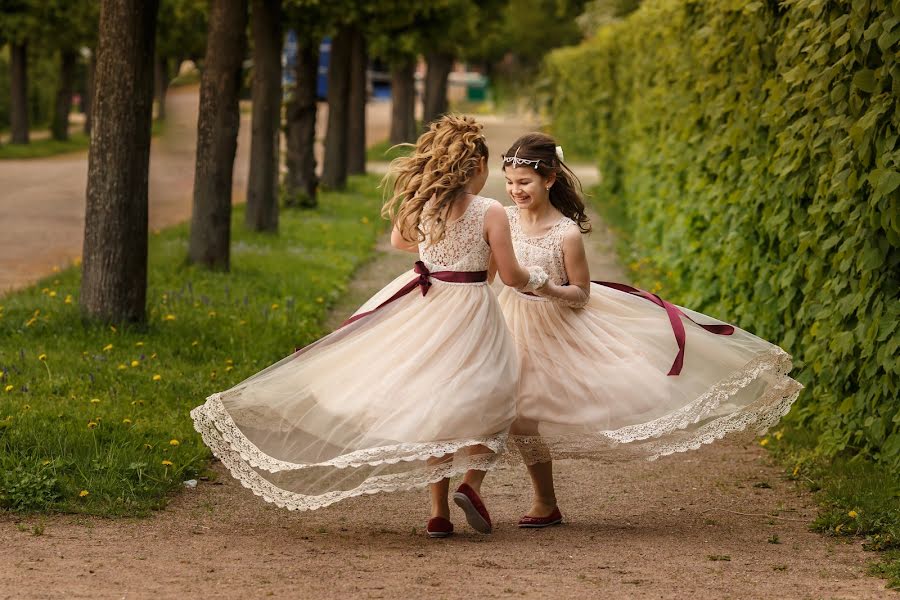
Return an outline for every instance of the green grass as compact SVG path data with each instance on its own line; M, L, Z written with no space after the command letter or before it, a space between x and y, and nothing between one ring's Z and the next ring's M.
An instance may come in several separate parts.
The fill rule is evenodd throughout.
M367 148L366 157L367 162L376 162L389 161L402 156L409 156L413 150L413 146L394 146L386 139Z
M90 136L81 131L71 133L68 141L60 141L49 138L34 140L26 144L6 144L0 145L0 160L34 159L87 150L90 145ZM152 136L160 135L164 128L164 123L159 121L153 121L151 131Z
M210 453L194 431L188 412L213 392L224 390L326 333L322 324L329 307L341 296L354 270L370 256L383 225L379 216L380 196L375 177L351 178L347 192L323 192L318 210L282 212L278 237L244 231L242 206L234 214L231 273L211 273L185 264L188 228L182 225L151 235L147 325L109 327L83 321L78 306L80 271L70 267L30 288L0 299L0 506L10 510L75 512L105 515L140 515L164 505L168 494L204 471Z
M34 140L27 144L3 144L0 148L0 160L9 159L20 159L43 158L55 155L86 150L90 143L90 137L82 132L71 133L68 141L60 141L49 138Z
M860 458L826 457L815 452L816 436L807 429L788 424L777 433L764 438L766 447L771 450L774 457L787 469L788 476L815 492L820 511L811 528L825 535L861 540L865 549L878 552L870 565L870 574L886 578L890 588L900 589L900 480L885 467Z

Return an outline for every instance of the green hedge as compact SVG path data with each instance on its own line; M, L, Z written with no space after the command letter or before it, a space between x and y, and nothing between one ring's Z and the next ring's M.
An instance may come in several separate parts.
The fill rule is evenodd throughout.
M808 387L789 418L817 432L819 449L829 454L845 451L862 454L900 470L900 399L898 341L900 270L900 61L900 0L770 0L647 0L635 14L603 28L581 46L555 51L546 62L553 132L567 145L595 152L602 175L601 198L623 204L639 251L670 299L733 322L783 346L796 357L796 376Z

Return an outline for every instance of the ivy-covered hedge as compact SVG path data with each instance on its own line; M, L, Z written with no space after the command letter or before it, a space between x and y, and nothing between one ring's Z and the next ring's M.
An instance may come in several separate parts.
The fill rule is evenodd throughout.
M796 376L807 386L790 418L815 430L823 452L859 452L900 471L900 293L900 4L900 0L646 0L640 9L622 21L606 26L581 46L555 51L548 59L549 107L554 133L566 143L597 155L603 181L600 194L624 205L637 247L663 277L665 295L677 302L733 322L783 346L796 357Z

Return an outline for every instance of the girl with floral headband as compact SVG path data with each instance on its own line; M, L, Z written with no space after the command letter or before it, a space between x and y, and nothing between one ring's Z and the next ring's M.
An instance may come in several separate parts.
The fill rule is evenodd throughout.
M488 151L479 125L470 118L445 116L420 137L411 156L396 159L386 180L391 193L382 212L393 221L392 243L396 247L420 253L414 270L403 274L364 304L341 328L226 391L214 394L191 412L196 427L215 454L240 482L265 500L289 509L313 510L356 495L431 485L432 513L426 529L430 537L447 537L454 529L449 520L448 488L451 475L468 472L454 498L478 531L491 532L490 518L478 494L483 476L505 446L508 429L514 418L518 367L514 347L495 296L486 283L490 255L503 282L524 291L539 288L548 279L541 269L524 270L516 260L506 214L498 202L478 195L488 176Z
M515 141L502 160L507 192L514 205L507 208L517 259L523 264L542 266L551 280L536 292L504 288L498 298L518 351L521 372L517 396L517 414L509 439L519 450L533 482L534 498L530 509L518 524L522 527L542 527L562 522L553 483L552 459L566 457L614 460L657 457L696 448L729 434L747 430L761 433L787 412L803 386L788 376L792 358L780 348L745 331L665 301L655 295L623 284L591 281L582 236L590 230L578 180L563 161L563 153L550 136L534 132Z

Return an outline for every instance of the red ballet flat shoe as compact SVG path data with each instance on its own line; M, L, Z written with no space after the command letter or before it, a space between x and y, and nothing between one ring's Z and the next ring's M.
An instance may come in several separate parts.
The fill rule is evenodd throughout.
M484 534L488 534L492 532L492 525L490 516L484 504L478 494L467 483L462 483L453 496L454 502L464 511L468 523L477 531Z
M563 523L562 522L562 516L557 506L549 516L545 517L535 517L524 515L517 525L521 528L542 528Z
M449 520L442 517L434 517L428 520L426 528L426 533L429 538L444 538L450 536L453 532L454 528L452 523Z

